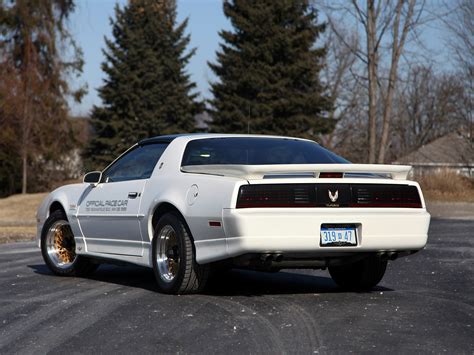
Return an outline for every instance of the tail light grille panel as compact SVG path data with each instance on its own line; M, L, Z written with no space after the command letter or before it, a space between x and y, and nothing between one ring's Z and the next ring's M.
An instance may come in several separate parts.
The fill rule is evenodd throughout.
M237 204L237 208L268 207L388 207L411 208L422 208L421 200L418 190L415 186L396 184L260 184L258 185L245 185L240 188Z
M352 194L354 198L353 203L357 207L408 207L421 208L421 201L418 190L415 186L405 185L362 185L354 184L352 187Z
M247 185L240 188L237 206L237 208L266 207L315 207L316 191L313 184L269 184L267 185Z

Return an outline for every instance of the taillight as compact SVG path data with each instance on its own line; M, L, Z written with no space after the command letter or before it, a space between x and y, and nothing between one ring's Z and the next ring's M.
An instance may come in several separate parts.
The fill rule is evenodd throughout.
M240 187L236 208L293 207L351 207L422 208L421 198L415 186L396 184L338 184L268 184L246 185Z
M418 190L415 186L403 185L370 185L354 184L352 187L352 192L353 200L349 207L383 207L416 208L423 208Z
M267 185L245 185L240 187L237 203L237 208L266 207L316 207L316 192L313 184L269 184Z

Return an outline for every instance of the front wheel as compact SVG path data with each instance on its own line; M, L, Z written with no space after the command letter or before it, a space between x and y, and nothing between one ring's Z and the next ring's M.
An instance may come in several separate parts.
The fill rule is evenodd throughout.
M45 222L42 232L41 239L41 250L43 258L49 269L59 276L84 276L89 274L96 270L98 265L93 263L88 259L82 256L76 254L76 250L74 236L64 211L58 210L51 213Z
M200 292L204 288L208 278L210 269L209 265L199 265L195 260L195 256L192 239L187 227L182 217L174 213L167 213L160 218L156 226L152 245L153 251L153 269L160 291L164 293L173 294L187 294Z
M328 269L333 280L343 289L359 291L368 291L377 285L383 277L387 266L387 260L383 260L377 256L373 255L356 262L338 266L330 266Z

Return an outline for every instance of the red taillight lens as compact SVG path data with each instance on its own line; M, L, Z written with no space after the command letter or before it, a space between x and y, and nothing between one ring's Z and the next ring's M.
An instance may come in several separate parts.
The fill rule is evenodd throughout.
M316 207L316 192L313 184L276 184L274 185L249 185L241 186L236 207L239 208L264 207Z

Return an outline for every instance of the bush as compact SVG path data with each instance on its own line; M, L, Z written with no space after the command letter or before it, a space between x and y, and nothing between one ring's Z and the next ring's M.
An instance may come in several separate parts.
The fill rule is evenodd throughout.
M425 175L417 179L420 184L426 200L454 201L463 201L474 202L474 179L461 176L451 171L444 171L434 174Z

